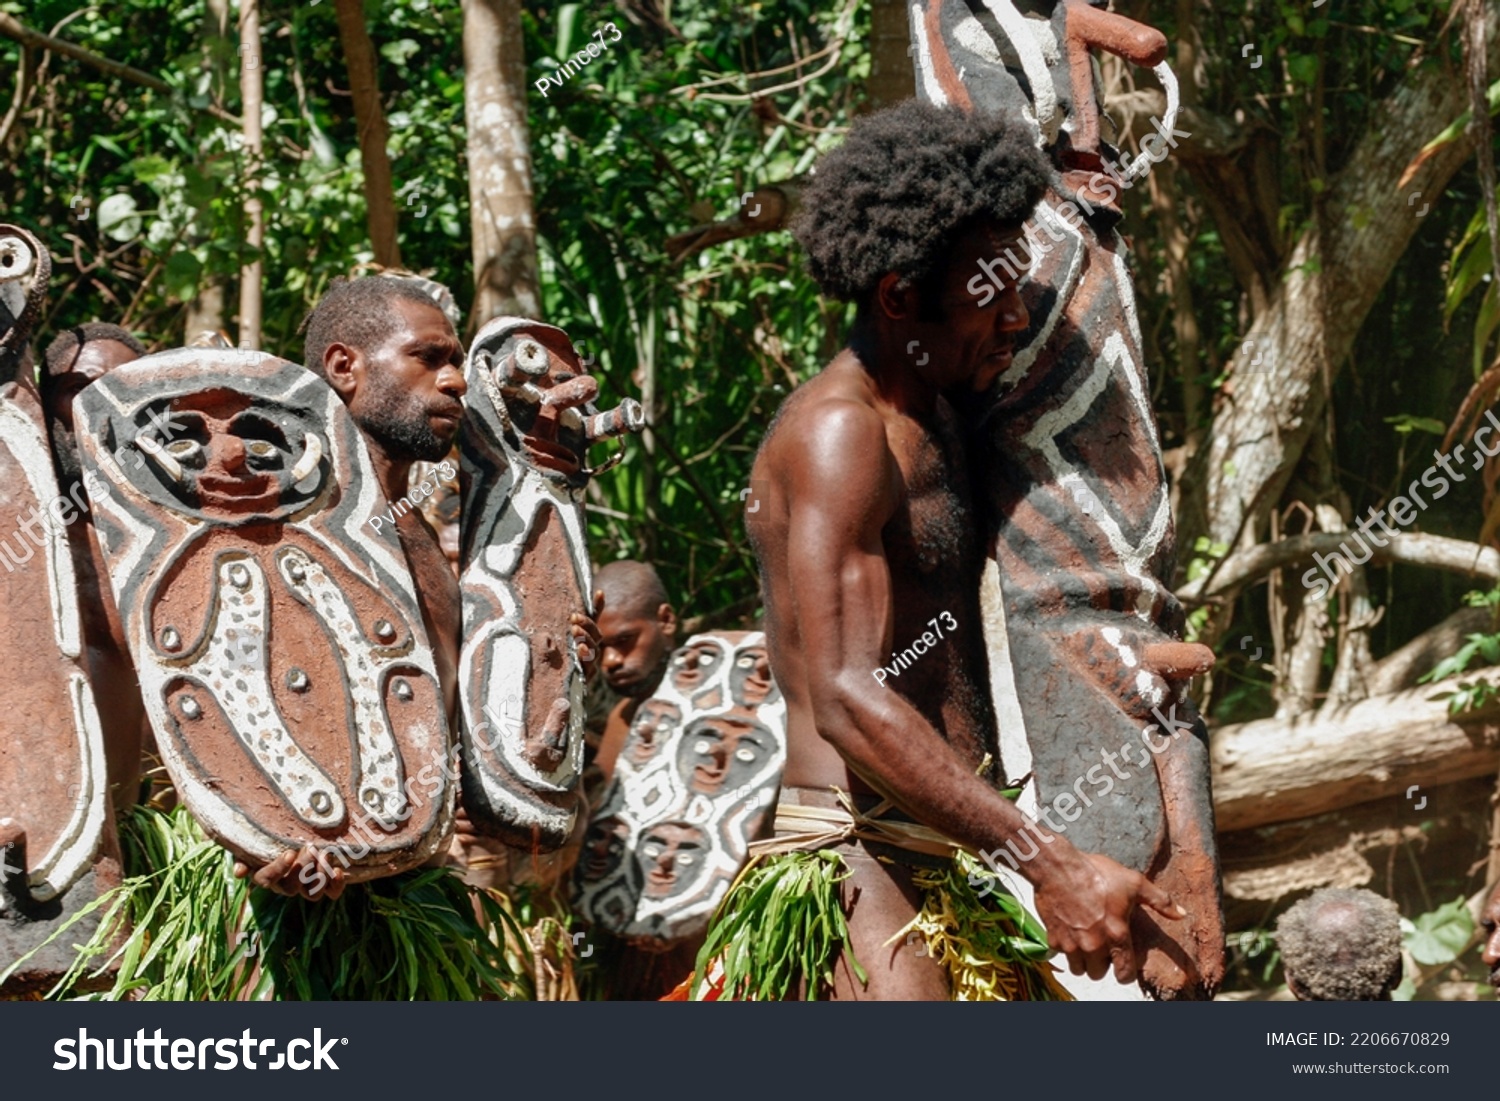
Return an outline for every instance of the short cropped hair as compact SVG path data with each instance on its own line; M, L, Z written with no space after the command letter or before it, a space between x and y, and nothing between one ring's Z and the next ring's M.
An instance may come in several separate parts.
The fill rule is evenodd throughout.
M1395 903L1366 889L1326 888L1293 905L1278 919L1276 937L1286 972L1314 1000L1380 1000L1401 964L1400 913Z
M605 608L633 618L654 618L661 605L669 603L668 594L656 570L649 564L629 559L610 562L598 570L595 576L595 588L605 594Z
M71 367L79 352L86 344L98 341L110 341L117 342L127 347L139 357L148 354L145 345L123 327L112 323L90 322L64 330L57 335L47 347L44 356L43 387L47 385L46 381L51 375L66 373Z
M941 273L955 237L978 222L1017 226L1030 215L1043 194L1051 169L1021 121L1003 115L980 114L909 100L856 121L842 145L823 157L803 194L801 211L791 228L806 252L809 272L827 297L863 303L886 273L896 272L907 286Z
M324 376L323 360L329 346L338 343L361 349L373 348L389 336L396 324L391 304L398 300L415 302L441 311L441 305L412 280L383 276L367 276L358 278L337 280L309 314L304 324L305 332L304 349L305 365L320 377Z

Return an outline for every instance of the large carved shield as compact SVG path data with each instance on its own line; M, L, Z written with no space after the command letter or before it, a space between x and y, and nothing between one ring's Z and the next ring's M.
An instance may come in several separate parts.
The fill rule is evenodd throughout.
M0 974L40 945L78 910L121 880L109 801L103 736L83 657L82 628L66 525L78 518L78 503L59 495L40 405L24 352L47 286L51 260L38 239L14 226L0 225L0 567L0 623L7 645L7 675L0 679ZM97 918L75 928L76 934L31 956L3 988L8 995L52 984L73 963L71 944L87 939Z
M605 794L591 821L575 876L575 900L579 913L592 923L635 942L663 949L701 932L748 857L749 845L762 831L768 812L775 803L786 758L786 705L771 676L762 632L724 632L696 635L672 655L668 673L653 699L641 703Z
M583 492L592 473L585 464L589 446L600 439L644 427L639 404L629 399L607 413L593 410L598 389L564 331L535 321L506 317L489 322L476 336L469 354L467 415L461 439L464 493L461 565L464 640L459 669L465 809L478 829L529 851L552 851L567 841L576 820L584 744L584 678L568 623L574 613L592 614L592 577L585 539Z
M1169 587L1175 561L1175 538L1125 243L1117 231L1120 194L1148 172L1153 159L1144 152L1132 163L1103 139L1092 49L1102 49L1154 70L1165 91L1167 118L1157 129L1171 135L1178 107L1177 84L1164 60L1167 44L1160 32L1081 0L1021 4L1008 0L919 0L910 7L920 95L929 101L1022 118L1056 169L1024 244L982 273L1011 280L1031 267L1021 291L1032 320L1009 367L978 414L975 464L989 520L990 562L981 593L1004 769L1009 778L1031 777L1018 804L1030 813L1088 784L1090 803L1067 829L1068 840L1149 875L1189 911L1181 923L1137 913L1134 933L1149 948L1142 981L1161 997L1203 997L1217 986L1223 974L1223 944L1206 732L1186 694L1187 680L1213 663L1207 648L1182 643L1183 611Z
M427 860L445 839L453 815L452 750L438 678L411 577L395 532L368 522L388 508L357 427L329 386L301 366L260 353L194 347L148 357L118 369L80 394L75 406L99 536L163 760L183 801L213 838L258 865L308 844L331 851L353 882L393 874Z

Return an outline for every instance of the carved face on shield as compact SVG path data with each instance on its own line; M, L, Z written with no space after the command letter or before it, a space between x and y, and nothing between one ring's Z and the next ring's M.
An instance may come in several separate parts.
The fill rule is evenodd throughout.
M763 633L720 632L694 636L675 652L656 696L642 703L590 831L585 857L575 873L575 897L581 914L618 935L663 947L699 932L748 857L749 844L762 830L779 785L786 755L785 704L769 673ZM619 860L614 847L622 846L629 859Z
M513 430L513 438L529 463L547 476L569 485L582 485L588 477L584 472L588 444L582 408L598 396L598 383L586 372L570 342L544 327L518 332L508 355L490 362L489 381L500 393Z
M210 390L174 398L162 410L146 409L149 424L136 437L134 443L151 460L167 487L209 518L230 521L251 517L280 519L315 496L322 479L323 440L290 409L278 417L246 394L225 390ZM158 437L156 425L165 427L165 439Z
M664 823L655 827L645 835L637 852L637 859L643 873L645 895L653 900L672 897L687 889L701 872L705 853L704 832L697 827L683 823Z
M643 766L657 754L681 723L681 710L676 704L660 699L652 699L645 702L639 707L624 749L625 753L635 767Z
M778 748L778 738L750 716L730 713L700 720L689 729L680 744L678 766L693 791L709 795L733 790L759 772L767 761L773 758Z

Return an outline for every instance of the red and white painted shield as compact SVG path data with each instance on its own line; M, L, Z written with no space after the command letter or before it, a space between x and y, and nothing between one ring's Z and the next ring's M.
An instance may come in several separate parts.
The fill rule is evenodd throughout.
M436 669L408 566L394 531L368 522L388 509L357 427L331 388L303 367L260 353L195 347L147 357L114 371L79 395L75 408L97 528L160 750L181 798L210 834L238 855L261 864L305 844L328 850L355 881L393 874L423 862L437 850L451 827L454 802L452 751Z

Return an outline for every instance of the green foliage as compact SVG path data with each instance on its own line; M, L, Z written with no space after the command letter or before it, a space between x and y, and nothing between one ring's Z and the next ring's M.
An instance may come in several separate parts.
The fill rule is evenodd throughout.
M1425 966L1439 966L1454 962L1469 944L1475 930L1475 925L1464 898L1460 897L1431 912L1420 915L1410 923L1410 929L1404 929L1404 943L1416 963Z
M1500 633L1471 633L1458 651L1441 661L1430 671L1419 679L1419 683L1431 683L1445 680L1463 673L1476 662L1484 666L1500 665ZM1456 715L1478 710L1500 696L1500 685L1484 679L1461 681L1452 689L1438 694L1434 699L1447 699L1450 714ZM1464 601L1472 607L1486 607L1493 611L1500 606L1500 587L1487 593L1469 592Z
M92 319L116 321L140 333L154 349L183 343L186 304L206 290L225 294L222 325L233 334L238 272L254 253L245 243L244 203L254 183L266 210L264 348L297 361L302 357L297 327L328 283L370 259L357 137L350 97L330 91L349 86L331 4L312 7L287 0L262 4L265 156L260 166L247 163L236 126L212 112L239 113L237 38L209 36L204 0L157 0L82 9L53 0L28 3L0 0L0 6L38 29L53 31L81 46L161 78L177 91L169 97L61 57L52 57L5 156L10 173L3 197L5 214L37 231L55 254L54 285L43 331ZM403 218L401 241L409 266L428 269L464 297L471 282L465 232L467 195L463 171L461 15L459 0L404 1L367 4L368 23L381 53L380 79L391 128L390 149L400 202L429 214ZM17 44L0 39L0 68L13 68L21 59Z
M697 958L693 982L695 993L703 982L715 980L714 964L722 965L724 997L739 1000L783 1001L799 997L815 1000L832 990L838 960L846 958L854 975L863 983L868 976L853 954L839 885L850 873L836 850L779 854L752 863L741 872L710 923L708 936Z
M655 561L680 611L724 623L743 619L756 608L758 586L742 523L750 466L760 438L782 398L830 357L842 312L823 309L787 232L722 243L677 264L663 250L668 235L735 214L745 191L802 175L850 117L855 87L869 65L863 42L868 9L840 16L831 6L794 0L747 7L729 0L707 0L672 11L677 33L627 23L612 4L564 4L553 14L526 14L528 81L552 74L557 64L612 20L623 36L563 85L529 95L545 313L594 356L608 397L641 393L652 417L650 433L627 444L629 462L596 484L590 536L597 561L629 556ZM744 92L793 79L795 71L751 82L735 75L778 68L847 37L833 69L804 87L767 98L768 111L757 111ZM683 89L729 77L698 94Z

